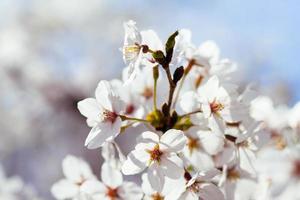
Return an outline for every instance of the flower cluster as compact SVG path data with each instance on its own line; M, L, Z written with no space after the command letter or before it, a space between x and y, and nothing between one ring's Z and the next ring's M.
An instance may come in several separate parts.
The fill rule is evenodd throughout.
M73 156L67 156L63 162L63 172L66 177L53 185L52 192L57 199L85 199L130 200L141 199L164 200L179 200L266 199L281 195L277 188L282 190L291 176L295 179L293 185L295 192L300 183L300 154L296 147L299 139L299 115L299 106L294 109L288 124L278 125L274 107L265 99L257 98L257 94L250 86L242 87L233 83L232 74L236 69L236 64L228 59L221 58L219 49L213 41L207 41L198 47L192 44L190 31L185 29L174 32L164 44L153 30L139 31L135 22L129 21L124 24L125 32L124 44L122 48L123 58L126 65L121 80L100 81L95 92L95 98L87 98L78 103L79 112L86 117L91 129L84 144L90 149L101 148L105 162L102 166L101 175L102 182L98 180L86 162ZM139 131L135 146L131 148L131 152L125 157L114 139L120 134L129 134L135 129ZM141 174L142 184L140 188L136 183L123 181L123 175L134 175ZM283 168L290 168L279 178L273 177L272 170L282 171ZM284 158L289 157L283 167L278 153L274 153L276 146ZM272 166L268 167L272 162L277 162Z

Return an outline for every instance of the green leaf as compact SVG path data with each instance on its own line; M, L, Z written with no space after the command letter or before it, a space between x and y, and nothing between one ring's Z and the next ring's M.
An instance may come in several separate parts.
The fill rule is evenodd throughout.
M165 63L165 56L163 52L159 50L160 51L156 51L152 53L152 55L156 62L157 62L162 65L166 64Z
M176 36L180 33L177 31L173 33L168 39L165 45L166 57L166 63L170 63L172 58L174 46L175 46L175 40Z
M182 77L184 73L184 67L182 66L180 67L178 67L174 72L173 77L173 81L176 86L177 83Z

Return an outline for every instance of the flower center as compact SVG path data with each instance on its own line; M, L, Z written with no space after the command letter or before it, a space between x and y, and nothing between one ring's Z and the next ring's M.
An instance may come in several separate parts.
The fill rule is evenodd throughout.
M108 122L114 123L116 119L118 116L115 112L112 112L108 110L105 110L103 113L103 121Z
M210 104L210 108L212 113L217 113L222 110L224 109L224 105L220 103L215 100L211 103Z
M296 178L300 178L300 160L296 160L295 162L294 160L294 167L293 165L292 175L298 177Z
M151 196L152 200L164 200L164 197L159 194L160 193L156 193L152 195Z
M134 112L135 108L136 107L132 104L130 104L126 106L126 108L125 113L128 114L132 114Z
M141 48L139 45L135 44L131 45L129 45L124 47L123 50L125 58L125 59L130 61L135 60L139 53Z
M230 180L235 181L240 178L240 174L236 169L232 168L233 169L228 169L227 174L227 178Z
M200 148L199 139L197 138L188 137L188 141L187 143L190 153L192 153L195 149L199 149Z
M287 145L285 138L279 133L273 130L271 130L271 139L272 139L274 143L276 148L279 150L283 150Z
M147 151L150 155L150 164L152 161L156 162L160 162L161 156L164 154L162 153L164 152L160 151L159 146L157 143L154 148L152 149L154 150L147 150Z
M106 196L107 196L112 200L114 200L118 198L119 197L118 192L118 188L113 188L107 187L107 189Z
M144 92L143 90L142 97L143 95L146 99L150 99L153 95L153 91L152 88L148 87L145 87Z
M190 185L188 189L193 192L195 193L199 193L200 189L200 186L201 182L199 182L195 181L191 186Z
M76 182L76 185L80 186L86 181L83 176L80 176L80 181Z

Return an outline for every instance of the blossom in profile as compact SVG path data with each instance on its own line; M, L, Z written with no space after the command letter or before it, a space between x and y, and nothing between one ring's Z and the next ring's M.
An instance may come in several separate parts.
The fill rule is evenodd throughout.
M135 77L140 64L142 59L142 47L141 45L142 39L141 35L136 26L136 22L129 20L130 21L124 23L125 34L124 43L122 50L123 54L123 59L128 68L127 76L129 80L131 80Z
M92 127L91 131L86 139L85 144L88 148L92 149L97 148L103 145L105 141L111 141L120 133L121 123L122 121L119 115L124 109L124 103L121 99L113 90L111 84L107 81L100 81L96 90L95 95L96 98L88 98L83 100L78 103L78 108L81 114L87 117L87 124Z

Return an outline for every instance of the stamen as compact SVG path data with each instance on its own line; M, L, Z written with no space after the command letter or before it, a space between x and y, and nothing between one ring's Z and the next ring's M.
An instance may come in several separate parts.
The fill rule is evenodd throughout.
M229 169L228 168L227 174L227 178L232 181L235 181L239 179L240 178L240 174L239 171L233 168Z
M113 188L107 187L107 189L106 196L110 198L111 200L115 200L119 197L118 192L118 188Z
M124 52L125 59L131 61L135 59L136 59L136 58L138 55L140 51L141 47L137 45L127 45L129 46L124 46L123 52Z
M190 153L191 153L195 150L200 148L199 139L197 138L188 137L188 140L187 145L189 149Z
M135 109L135 106L132 104L130 104L126 106L126 108L125 113L129 115L133 113Z
M151 196L152 200L164 200L164 197L159 194L160 193L156 193L152 195Z
M102 120L106 122L109 122L114 123L116 119L118 116L115 112L112 112L108 110L105 110L102 114L103 118Z
M159 163L162 155L164 154L162 153L164 152L160 151L159 146L157 143L154 148L152 149L154 150L147 150L147 151L150 155L150 163L154 161L155 162Z
M142 94L146 99L148 99L152 98L153 94L153 89L149 87L145 87L145 88Z
M210 104L210 108L212 113L217 113L222 110L224 109L224 105L220 103L215 100L211 103Z

